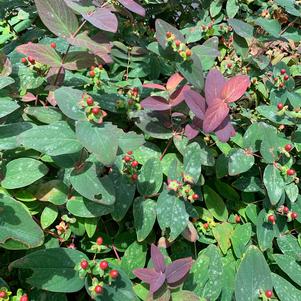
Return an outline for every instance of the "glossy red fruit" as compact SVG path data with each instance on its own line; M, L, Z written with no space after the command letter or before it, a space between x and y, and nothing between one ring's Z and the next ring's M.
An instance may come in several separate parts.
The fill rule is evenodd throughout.
M268 221L273 224L275 223L276 219L274 215L269 215L268 217Z
M190 49L187 49L186 52L186 56L189 57L193 54L192 53Z
M127 153L128 155L132 155L133 153L133 151L128 151Z
M82 260L80 264L81 268L85 270L87 269L89 265L87 261L88 260Z
M298 214L296 212L292 212L291 215L292 220L294 220L298 218Z
M96 244L100 246L101 245L103 244L103 238L102 237L98 237L96 240Z
M114 279L115 279L119 276L119 272L116 270L111 270L110 273L110 277Z
M175 43L176 47L179 47L181 45L181 41L180 40L176 40Z
M172 34L171 32L166 32L166 37L169 38L173 35Z
M293 176L295 174L295 170L293 169L288 169L287 172L288 177L289 176Z
M193 194L192 197L193 200L198 200L199 199L199 195L197 194Z
M273 296L273 292L271 290L267 290L265 293L265 294L267 298L271 298Z
M288 152L290 152L292 149L292 145L290 144L286 144L285 146L285 150Z
M86 102L87 102L88 105L91 106L94 104L94 101L92 97L88 97Z
M241 217L238 215L236 215L235 220L236 223L240 223L241 221Z
M0 291L0 298L6 298L7 295L5 291Z
M208 223L204 223L203 226L206 230L209 228L209 224Z
M227 66L229 68L233 67L232 66L232 63L228 63Z
M21 296L20 301L28 301L29 299L27 295L28 294L23 294L25 295Z
M289 212L289 208L285 206L283 208L283 213L287 214Z
M279 85L280 88L283 88L284 87L284 83L282 81Z
M284 106L283 103L278 103L277 106L278 110L282 110Z
M98 115L100 112L100 108L98 107L94 107L92 110L93 115Z
M286 72L286 70L285 69L281 69L281 71L280 71L283 76Z
M35 64L35 59L32 57L30 56L27 58L28 60L31 64Z
M127 156L124 156L123 160L126 162L130 162L131 161L131 157L130 157L126 155Z
M274 77L274 81L277 82L278 80L277 76L275 79Z
M91 77L95 77L95 73L92 69L89 73L89 74Z
M137 181L138 177L138 175L137 174L133 174L131 177L131 178L133 181Z
M286 76L285 74L284 79L286 82L289 78L289 76L287 75Z
M102 270L106 270L108 267L109 266L107 261L104 260L100 262L99 266Z
M52 42L50 45L51 48L55 49L56 47L56 43Z
M103 287L99 285L96 285L94 289L95 293L97 294L101 294L103 290Z
M27 60L24 56L21 60L22 63L25 64L27 63Z
M135 168L136 167L137 167L139 163L137 161L133 161L131 164L131 166Z

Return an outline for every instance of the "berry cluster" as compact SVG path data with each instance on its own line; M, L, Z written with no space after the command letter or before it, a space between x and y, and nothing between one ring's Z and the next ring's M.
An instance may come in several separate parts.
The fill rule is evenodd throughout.
M98 295L102 294L104 289L104 285L111 285L113 281L119 277L119 272L115 269L110 269L109 264L106 260L96 261L95 259L89 260L83 259L75 268L79 273L80 278L85 278L88 274L92 279L92 284L89 288L92 297L94 298ZM93 244L99 248L103 245L103 238L99 236Z
M290 210L289 209L287 206L282 205L277 209L277 213L280 215L285 216L287 217L288 221L289 222L298 218L298 214L297 213ZM275 224L276 222L276 215L273 213L275 212L269 212L266 217L266 221L270 223Z
M103 118L107 116L107 113L99 107L99 105L95 103L92 97L87 95L83 95L83 97L81 103L80 103L83 109L84 108L87 115L87 118L89 121L93 121L99 124L100 124L103 122Z
M198 194L194 192L194 191L191 186L192 182L191 179L188 179L187 176L185 177L183 177L182 181L172 180L168 179L167 182L168 186L167 187L168 190L172 190L176 192L178 197L181 197L193 203L198 200L200 198Z
M166 34L166 38L168 43L172 48L175 51L173 52L177 52L183 59L185 61L190 59L192 55L192 52L190 48L184 43L177 39L176 40L176 36L171 32L167 32Z
M289 79L290 78L288 74L286 74L286 70L285 69L281 69L280 72L279 77L275 77L274 80L274 85L280 89L284 88L285 86L285 84Z
M1 287L0 290L0 301L7 301L11 300L20 301L29 301L28 295L23 293L23 290L18 288L16 296L12 296L12 292L7 288L5 287Z
M138 168L139 164L138 161L134 160L132 156L133 152L131 151L129 151L123 158L124 165L123 172L123 173L128 174L132 181L137 181L138 177Z
M135 87L126 91L126 90L121 89L118 91L119 95L123 95L122 96L127 99L120 99L116 101L116 108L119 110L126 110L130 111L135 110L139 110L141 109L140 100L141 100L140 97L139 89L136 87Z
M91 66L89 71L87 75L92 79L94 85L96 86L100 86L102 82L101 81L101 76L104 70L103 65L99 64L101 65L95 66Z

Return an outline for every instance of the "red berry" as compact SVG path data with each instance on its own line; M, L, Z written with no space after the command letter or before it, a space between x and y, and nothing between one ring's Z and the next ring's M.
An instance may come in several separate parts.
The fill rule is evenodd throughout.
M284 83L282 81L279 85L280 88L283 88L284 87Z
M294 220L298 218L298 214L296 212L292 212L291 215L292 220Z
M27 63L27 60L24 56L21 60L22 63L25 64Z
M138 175L137 174L133 174L131 177L132 180L135 181L138 179Z
M126 155L127 156L124 156L123 160L126 162L130 162L131 161L131 157L130 157Z
M282 110L284 106L283 103L278 103L277 106L278 110Z
M139 163L137 161L133 161L131 164L131 166L135 168L136 167L137 167Z
M292 149L292 145L290 144L286 144L285 146L285 150L288 152L290 152Z
M281 71L280 71L283 76L286 72L286 70L285 69L281 69Z
M193 194L192 197L193 200L198 200L199 199L199 195L197 194Z
M99 266L102 270L106 270L108 267L109 266L107 261L104 260L100 262Z
M28 294L23 294L25 295L21 296L20 301L28 301L29 299L27 295Z
M236 215L235 220L236 223L240 223L241 221L241 217L238 215Z
M275 79L274 77L274 81L277 82L278 80L277 76Z
M228 63L227 66L229 68L233 67L232 66L232 63Z
M274 293L270 290L267 290L265 293L265 294L267 298L271 298L273 294Z
M180 40L176 40L175 43L176 47L179 47L181 45L181 41Z
M187 49L186 52L186 56L189 57L193 54L192 53L190 49Z
M208 223L204 223L203 225L204 229L208 229L209 228L209 224Z
M287 214L289 212L289 208L285 206L283 208L283 213Z
M89 73L90 76L93 77L95 76L95 73L92 69Z
M110 277L114 279L115 279L119 276L119 272L116 270L111 270L110 273Z
M6 298L6 294L7 295L5 291L0 291L0 298Z
M82 260L80 266L81 264L81 268L85 270L87 269L89 265L87 261L88 260Z
M103 287L99 285L96 285L94 289L95 293L97 294L101 294L103 290Z
M293 176L295 174L295 170L293 169L288 169L287 172L288 177L289 176Z
M272 223L273 224L275 224L276 219L274 215L272 215L272 214L268 216L268 221Z
M96 244L100 246L101 245L103 244L103 238L102 237L98 237L96 240Z
M133 153L133 151L128 151L127 153L128 155L132 155Z
M52 42L50 45L51 48L55 49L56 47L56 43Z
M91 66L90 69L90 71L93 71L95 68L95 66Z
M286 76L285 74L284 79L286 82L289 78L289 76L287 75Z
M98 107L94 107L92 110L93 115L98 115L100 112L100 108Z
M172 33L168 31L166 34L166 37L169 38L172 36Z
M88 97L86 101L89 106L91 106L95 103L94 102L92 97Z
M31 64L35 64L35 59L32 57L30 56L27 58L28 60Z

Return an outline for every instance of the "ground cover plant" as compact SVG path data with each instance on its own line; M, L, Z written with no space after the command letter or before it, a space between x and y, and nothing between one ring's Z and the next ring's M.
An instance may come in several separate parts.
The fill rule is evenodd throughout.
M128 301L269 301L301 301L301 201L299 177L301 173L301 45L301 2L292 0L72 0L0 0L0 294L0 301L65 301L69 300Z

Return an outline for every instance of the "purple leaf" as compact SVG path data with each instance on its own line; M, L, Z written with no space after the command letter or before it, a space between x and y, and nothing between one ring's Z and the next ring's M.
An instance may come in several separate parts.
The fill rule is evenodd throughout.
M153 269L143 268L141 269L135 269L133 272L133 274L144 282L149 284L151 293L154 293L161 288L164 283L166 278L165 275L165 274L157 272Z
M237 133L231 123L230 118L228 115L221 124L215 131L216 134L220 141L225 142L226 142Z
M204 97L202 96L198 93L197 92L190 89L190 90L184 92L185 100L188 106L193 113L200 119L204 119L205 110L205 106L206 106Z
M99 29L115 33L117 31L118 25L118 20L116 16L109 9L103 8L97 8L94 12L86 14L82 14L83 17L93 25Z
M190 242L196 242L198 239L199 238L198 233L194 226L191 222L188 222L186 229L182 232L182 236L187 240Z
M166 90L164 86L159 84L153 83L145 83L147 84L143 84L144 89L145 88L156 89L162 90Z
M170 106L163 97L155 96L152 96L148 97L141 102L141 106L144 108L151 109L155 111L165 111L170 109Z
M250 80L248 76L244 75L239 75L232 78L226 82L221 92L221 96L220 97L226 102L234 102L238 100L239 98L243 96L250 84Z
M140 5L134 1L132 0L118 0L119 2L120 3L129 10L135 13L144 17L145 15L145 9Z
M151 246L151 257L154 267L157 272L163 272L164 274L165 270L166 266L165 267L164 257L162 253L161 254L160 249L153 244Z
M176 283L185 277L191 268L193 262L191 257L187 258L185 258L179 259L175 261L168 266L166 268L166 276L167 282L168 284L172 284Z
M216 103L216 104L208 108L207 109L204 117L203 128L204 132L207 133L212 132L221 124L228 114L229 113L229 109L228 105L220 100L214 102Z
M48 65L52 67L60 67L61 65L61 58L54 49L52 49L49 45L37 44L29 42L29 43L21 45L16 48L16 51L25 55L25 56L29 56L33 57L36 61L46 65Z
M224 85L226 81L222 74L219 70L215 69L212 69L208 74L206 79L205 88L205 96L207 105L210 106L214 105L215 100L219 98Z
M199 133L201 128L202 128L203 123L204 122L196 117L194 117L192 121L192 124L187 124L185 128L185 133L186 137L190 140L196 137Z
M170 78L169 78L167 83L166 86L167 90L173 90L182 82L184 78L178 73L173 74Z
M184 93L190 89L189 86L185 85L177 90L170 96L169 103L171 107L174 107L178 105L182 102L183 102L185 98Z

